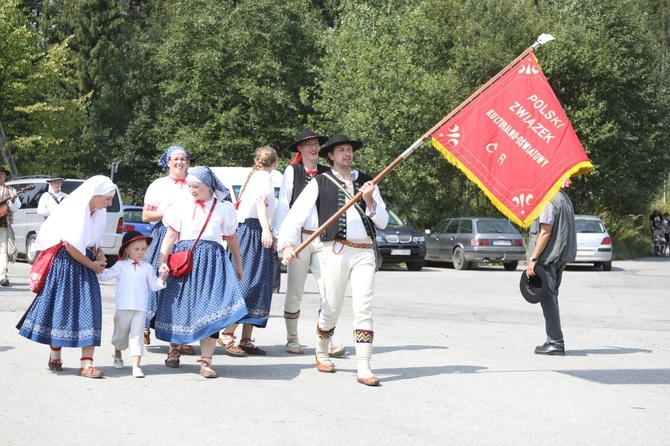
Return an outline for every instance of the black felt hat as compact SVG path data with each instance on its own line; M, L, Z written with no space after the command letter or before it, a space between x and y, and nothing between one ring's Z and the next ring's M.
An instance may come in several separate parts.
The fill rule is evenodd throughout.
M327 141L325 146L320 149L319 156L325 158L326 158L326 154L332 150L335 147L342 144L350 144L355 152L357 150L364 144L360 141L350 140L348 136L344 134L335 134Z
M0 172L3 172L7 175L5 176L10 176L11 174L12 173L8 170L7 170L5 166L0 166Z
M548 289L548 277L544 268L540 265L536 264L534 269L535 275L530 278L527 277L526 270L523 270L520 280L520 291L526 301L533 304L539 303L542 298Z
M309 139L315 138L319 141L319 145L323 145L328 139L328 137L323 135L318 135L314 132L310 130L303 130L297 135L297 140L287 147L288 150L292 152L298 152L298 145L303 142Z
M57 181L58 180L62 181L65 179L59 174L52 174L50 178L45 181L48 183L49 183L53 181Z
M129 231L123 236L122 243L119 250L119 258L121 259L125 257L125 248L131 243L137 240L144 239L146 240L147 244L151 244L153 240L153 237L144 235L138 231Z

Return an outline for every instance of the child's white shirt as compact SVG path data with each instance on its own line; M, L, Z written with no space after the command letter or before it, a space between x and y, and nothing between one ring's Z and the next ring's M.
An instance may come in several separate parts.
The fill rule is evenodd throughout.
M156 272L152 265L141 260L138 265L133 265L133 261L129 259L124 259L118 261L110 268L103 271L98 277L99 281L108 281L116 278L117 280L115 292L116 310L126 310L147 311L148 307L148 290L157 291L162 290L166 286Z

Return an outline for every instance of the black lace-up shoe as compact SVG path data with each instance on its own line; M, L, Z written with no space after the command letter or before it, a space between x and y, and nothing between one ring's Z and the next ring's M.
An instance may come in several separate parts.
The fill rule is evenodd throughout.
M545 342L544 344L535 348L535 354L550 355L556 355L565 356L565 350L564 345Z

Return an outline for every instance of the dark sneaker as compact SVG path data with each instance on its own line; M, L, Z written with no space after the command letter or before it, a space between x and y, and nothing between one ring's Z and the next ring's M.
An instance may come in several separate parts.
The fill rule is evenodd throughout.
M550 355L556 355L565 356L565 350L564 345L560 344L551 343L545 342L544 344L535 348L535 354Z

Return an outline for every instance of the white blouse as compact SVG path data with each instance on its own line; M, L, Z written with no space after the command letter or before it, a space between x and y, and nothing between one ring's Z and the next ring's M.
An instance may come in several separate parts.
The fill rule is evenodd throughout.
M128 259L124 259L118 261L109 269L98 275L98 279L102 282L117 279L115 291L116 305L116 310L133 310L146 312L148 307L148 290L157 291L164 289L165 285L157 275L155 270L152 265L143 261L139 261L140 265L133 265L133 261Z
M201 231L214 201L213 197L204 203L204 209L194 202L193 196L180 197L170 206L166 210L163 219L163 224L179 233L179 240L195 240ZM234 205L228 201L217 200L216 207L200 239L221 242L222 238L230 238L236 235L238 223Z
M256 204L262 202L266 204L268 220L271 222L275 212L276 206L276 198L274 194L274 187L272 177L270 173L263 170L258 170L252 175L240 198L240 203L237 212L238 222L242 223L248 218L253 218L258 219L258 213L256 208Z
M150 184L145 194L143 209L151 211L164 211L171 204L180 197L191 197L188 185L185 181L177 180L167 176L157 179Z

